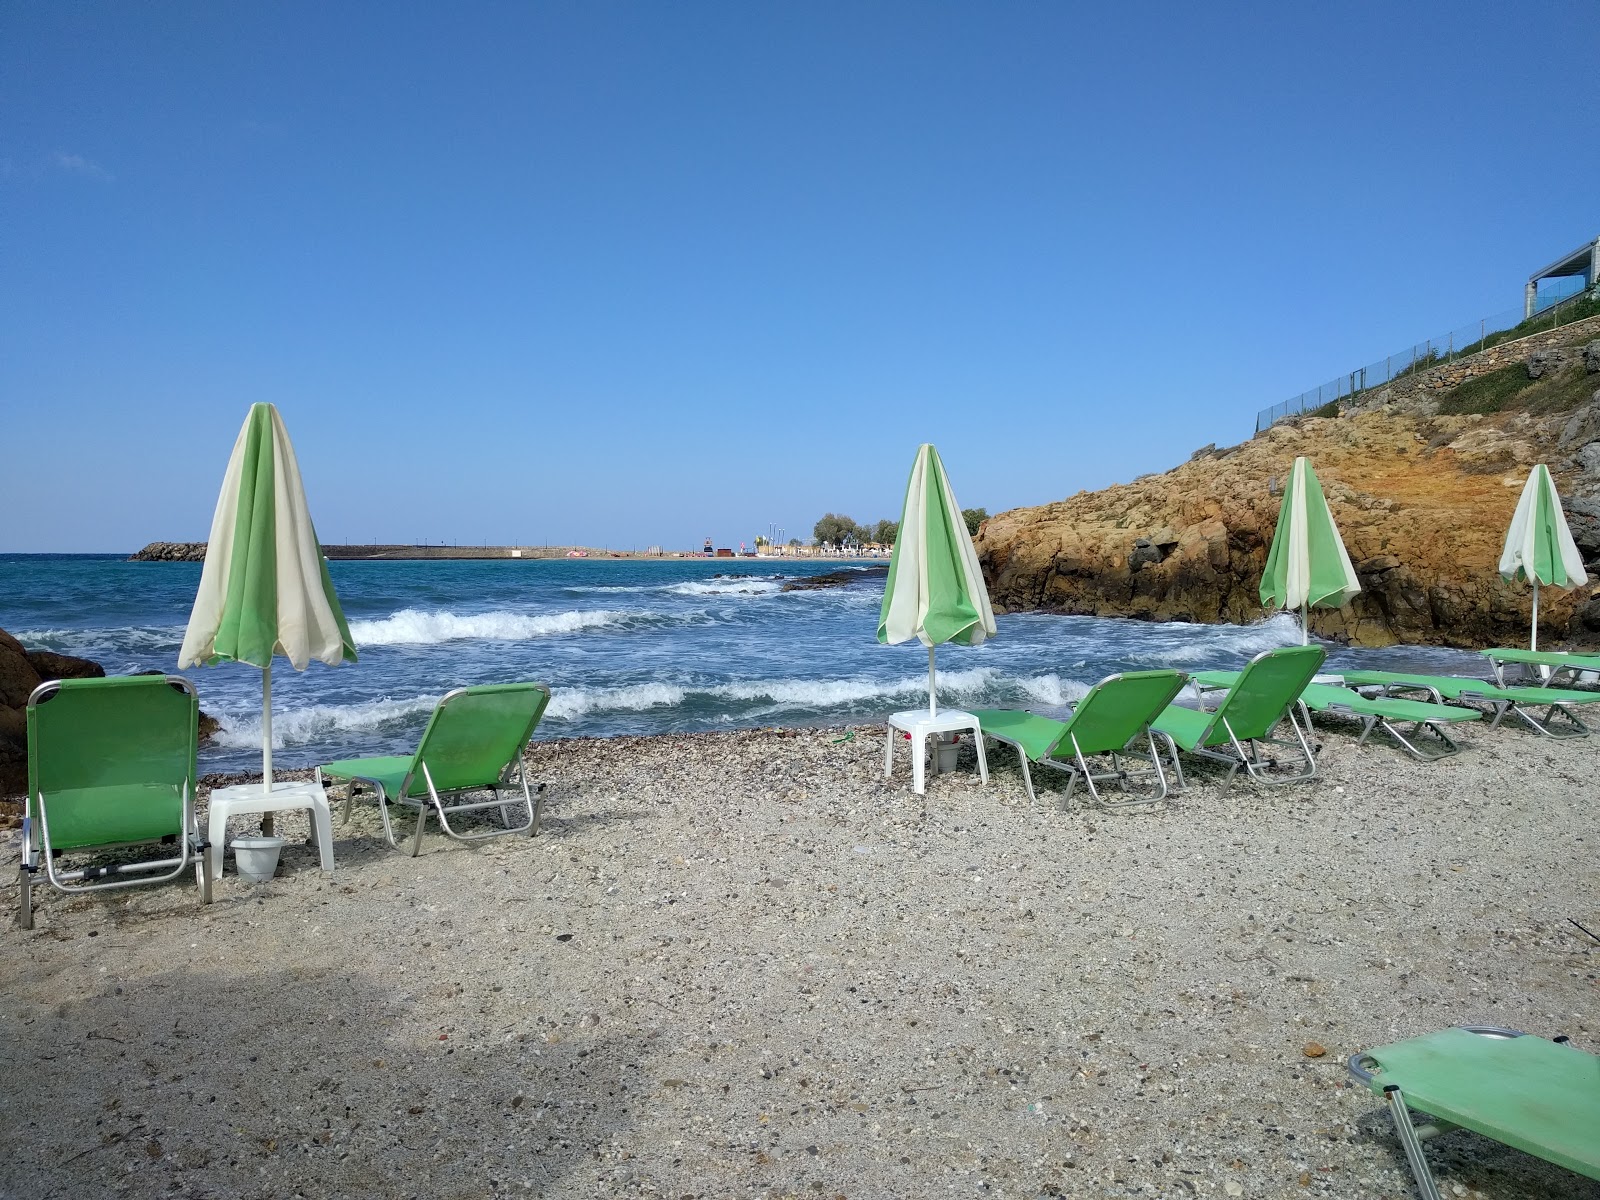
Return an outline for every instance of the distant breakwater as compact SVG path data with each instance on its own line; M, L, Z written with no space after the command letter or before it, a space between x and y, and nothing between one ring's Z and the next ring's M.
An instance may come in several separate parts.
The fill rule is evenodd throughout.
M663 553L645 553L579 546L491 546L368 544L324 544L321 548L327 560L445 560L562 559L568 558L654 560L700 559L708 556L694 551L671 551ZM149 543L130 557L129 561L200 562L204 560L207 544L203 542L157 542ZM771 563L819 561L871 561L842 555L806 555L761 559ZM737 561L752 562L758 560L743 555Z
M321 549L328 560L428 560L543 559L574 557L597 558L638 558L689 557L685 554L642 555L629 551L613 551L588 547L415 545L381 544L351 545L324 544ZM129 561L168 561L199 562L204 560L207 542L152 542L131 556Z

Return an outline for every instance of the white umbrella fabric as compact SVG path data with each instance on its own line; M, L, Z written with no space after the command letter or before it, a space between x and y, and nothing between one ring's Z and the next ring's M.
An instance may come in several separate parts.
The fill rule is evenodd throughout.
M1508 581L1524 578L1532 584L1533 592L1529 648L1536 651L1539 591L1540 585L1567 587L1581 586L1587 582L1582 556L1575 543L1565 518L1560 499L1547 467L1538 463L1530 474L1515 510L1498 567L1499 573Z
M249 663L262 669L263 693L262 731L264 790L272 790L271 670L273 657L283 655L297 671L314 659L334 666L358 658L312 524L296 459L285 427L274 405L254 404L233 448L215 511L199 587L178 659L178 668L229 661Z
M919 448L908 483L898 534L894 544L877 633L879 643L897 644L916 638L929 648L929 714L937 716L935 646L948 642L975 646L996 633L995 619L972 540L936 449L929 443Z

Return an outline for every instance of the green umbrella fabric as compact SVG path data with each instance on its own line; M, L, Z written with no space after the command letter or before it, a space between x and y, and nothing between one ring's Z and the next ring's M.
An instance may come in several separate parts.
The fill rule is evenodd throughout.
M1362 590L1309 459L1297 456L1285 486L1279 516L1259 590L1260 600L1265 607L1304 612L1309 607L1341 607ZM1302 616L1303 641L1309 636Z
M1538 463L1532 470L1516 507L1498 567L1500 575L1508 581L1525 580L1533 585L1533 607L1529 648L1537 650L1538 589L1540 585L1564 587L1580 586L1588 582L1583 560L1568 527L1557 490L1546 466Z
M916 638L930 649L930 711L936 711L934 647L948 642L976 646L996 633L994 616L975 550L938 453L931 443L920 446L908 482L898 534L894 545L877 632L879 643L898 644Z
M273 657L285 657L299 671L313 659L333 665L358 658L311 521L296 458L285 427L274 405L254 404L234 445L216 507L199 587L178 659L179 668L230 661L252 664L263 670L263 741L265 773L270 785L270 674Z

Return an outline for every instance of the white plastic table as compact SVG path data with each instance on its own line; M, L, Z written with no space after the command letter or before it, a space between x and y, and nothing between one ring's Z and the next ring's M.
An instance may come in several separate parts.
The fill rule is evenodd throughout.
M321 870L332 874L334 865L330 809L323 789L313 781L299 782L274 782L270 794L264 792L261 784L253 783L214 789L210 795L208 825L208 871L214 880L221 877L228 817L239 814L272 812L300 809L309 810L316 842L319 848Z
M940 710L935 716L926 709L893 712L889 717L885 757L885 778L892 777L894 749L897 729L909 734L911 742L914 792L922 795L925 791L926 742L929 735L947 732L968 731L974 739L981 780L986 785L988 780L985 750L979 720L970 713L951 709Z

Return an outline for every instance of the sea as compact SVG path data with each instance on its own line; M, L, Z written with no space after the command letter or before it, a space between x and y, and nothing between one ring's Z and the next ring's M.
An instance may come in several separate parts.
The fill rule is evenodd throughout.
M771 726L834 726L871 721L927 701L927 651L918 643L881 646L874 635L885 582L882 566L769 559L336 560L328 565L360 656L356 663L296 671L283 659L273 669L274 766L307 767L335 759L412 751L435 702L452 687L536 679L552 687L552 700L536 738L661 734ZM998 635L977 647L945 646L936 651L940 704L1059 712L1110 672L1141 668L1239 669L1254 653L1300 640L1295 619L1278 614L1249 625L1203 625L1033 613L998 616ZM130 562L122 555L0 555L0 625L27 647L91 658L112 674L175 669L200 574L198 563ZM222 731L200 751L202 772L260 771L261 672L247 665L221 664L184 671ZM1412 647L1358 651L1330 644L1329 670L1367 668L1483 675L1480 657L1458 650ZM844 570L850 582L817 590L785 590L796 579Z

